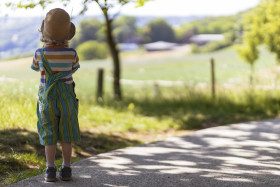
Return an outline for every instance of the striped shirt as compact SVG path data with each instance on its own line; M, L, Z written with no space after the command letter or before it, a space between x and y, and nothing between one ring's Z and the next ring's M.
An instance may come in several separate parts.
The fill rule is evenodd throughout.
M54 73L71 71L74 70L78 69L80 67L79 63L79 59L77 54L75 50L72 48L67 48L63 46L58 46L54 47L48 47L43 49L45 58L47 59L51 68ZM46 73L44 68L42 62L41 54L40 53L41 49L37 49L33 58L33 61L31 67L33 70L38 71L40 70L41 75L40 84L41 87L44 87L46 83ZM72 74L61 78L61 80L66 83L69 84L73 83L73 79Z

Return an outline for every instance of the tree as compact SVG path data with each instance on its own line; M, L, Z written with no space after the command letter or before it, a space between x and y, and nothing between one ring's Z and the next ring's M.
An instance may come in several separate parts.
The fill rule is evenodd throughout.
M259 52L256 46L256 44L252 43L248 43L237 47L237 51L238 51L240 57L247 62L250 66L251 71L250 76L250 85L253 85L253 81L254 67L255 62L258 58L259 54Z
M103 14L105 19L106 35L107 41L113 61L113 65L114 83L113 81L114 89L114 96L115 100L121 100L122 96L120 82L120 77L121 73L120 64L119 51L117 48L116 42L112 32L113 30L113 26L112 24L115 18L118 14L113 15L109 12L114 8L118 6L122 7L129 3L135 3L136 7L139 7L144 5L148 0L80 0L83 7L81 14L82 14L87 11L89 6L93 3L96 3L102 11ZM42 6L40 7L44 8L55 1L52 0L14 0L7 4L6 5L6 6L14 8L23 8L27 9L29 8L33 8L37 6ZM70 2L70 0L60 0L66 7Z
M183 30L182 28L178 28L175 30L176 40L179 43L188 43L190 42L190 38L195 35L197 34L197 30L198 29L194 28L187 30Z
M257 46L263 44L265 44L271 52L276 54L277 62L280 63L280 44L279 46L280 40L279 36L280 34L280 24L279 20L280 14L280 0L262 0L259 4L248 13L244 18L243 29L244 27L244 32L242 40L243 40L244 50L239 50L241 55L247 53L246 56L252 56L256 57L249 60L253 59L257 60L257 53L258 53Z
M181 25L175 29L176 37L177 41L181 43L188 43L190 38L194 35L199 34L218 34L233 33L237 35L240 28L239 20L243 17L241 16L246 12L242 12L240 13L232 16L228 16L208 17L201 19L185 23Z
M242 38L242 44L237 47L238 55L242 58L248 63L250 64L251 68L250 82L252 85L253 79L253 67L255 63L259 56L259 51L257 47L262 44L265 44L271 52L276 53L276 57L278 62L280 62L280 44L279 46L280 38L279 40L280 29L279 31L280 25L278 19L280 15L280 0L263 0L247 14L244 17L242 26L244 31Z
M174 32L172 28L164 19L159 18L152 21L147 25L148 29L148 33L151 42L161 41L174 42L175 40L175 36Z
M76 35L71 42L71 47L75 48L82 43L89 40L105 41L105 36L103 31L104 31L102 22L96 19L84 19L86 20L82 20L79 24L78 30L76 34Z
M114 28L114 33L116 37L117 42L120 43L125 43L136 42L137 38L136 37L136 18L131 16L123 16L121 17L115 21Z

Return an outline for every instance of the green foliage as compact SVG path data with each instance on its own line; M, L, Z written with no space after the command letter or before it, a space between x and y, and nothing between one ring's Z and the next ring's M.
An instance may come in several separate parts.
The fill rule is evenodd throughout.
M194 44L191 44L191 52L195 54L196 53L200 53L200 49L198 45Z
M194 21L189 23L183 24L179 27L175 29L176 37L178 42L183 43L188 42L189 38L197 34L222 34L230 32L232 33L236 33L240 28L238 27L239 23L239 21L244 13L241 13L234 16L225 16L213 17L209 17L199 20Z
M115 19L114 26L114 34L118 43L124 43L135 42L136 32L136 18L131 16L123 16L116 20Z
M234 30L234 27L237 20L240 19L239 15L235 15L237 16L227 16L211 17L203 18L205 19L195 21L181 25L179 28L178 32L183 32L191 30L196 30L198 34L222 34L226 32Z
M47 5L48 7L48 5L53 3L53 0L29 0L27 1L23 0L20 0L16 1L12 1L8 3L5 3L4 1L5 6L13 9L19 8L30 9L35 8L37 6L41 6L42 8L46 8ZM1 1L0 4L1 6Z
M243 60L244 60L251 65L254 65L254 62L258 59L259 53L258 49L257 49L256 45L252 44L244 44L237 47L237 49L238 53Z
M149 28L145 31L147 31L147 35L149 38L150 42L162 41L173 42L175 41L175 36L174 32L172 28L164 19L159 18L154 20L149 23L148 22L147 28Z
M234 43L236 39L235 35L231 32L229 32L224 34L225 39L221 41L219 41L211 42L205 45L200 47L196 45L193 45L192 50L193 53L208 53L210 52L219 50L230 46Z
M33 8L37 6L40 6L44 8L56 1L50 0L27 0L29 1L22 0L18 0L20 1L10 2L8 3L4 2L5 6L9 7L18 8L25 8L25 9L29 8ZM138 7L144 6L145 3L152 0L138 0L134 1L130 0L118 0L118 3L122 5L124 5L128 3L135 3L135 6ZM86 0L80 0L81 4L85 6L86 6L92 1ZM62 2L64 6L67 6L70 1L71 0L58 0ZM83 10L82 11L83 14L87 9L87 8ZM110 3L110 1L107 1L107 3ZM113 3L115 4L115 0Z
M30 154L31 153L2 153L0 157L0 171L1 177L6 176L3 181L4 184L9 184L17 182L17 181L25 179L29 177L35 176L42 173L44 171L45 167L45 161L44 157L38 157L38 155L34 153ZM1 184L1 179L0 177L0 186Z
M141 7L141 6L144 6L145 3L152 0L138 0L138 1L136 1L137 4L136 4L136 7ZM152 1L153 1L153 0Z
M137 31L137 36L139 36L140 40L139 44L140 43L143 44L148 43L150 42L150 38L149 34L150 30L147 26L145 27L138 27L136 33Z
M244 28L243 45L237 49L241 57L246 61L251 64L258 58L258 54L257 45L265 44L271 52L276 53L277 61L280 62L280 38L278 37L280 34L280 25L279 21L280 13L280 1L276 0L262 0L261 2L246 15L245 14L243 26Z
M190 38L195 35L199 33L198 32L196 28L192 28L185 30L185 28L182 28L180 27L175 29L175 33L176 39L178 43L188 43Z
M81 44L77 47L77 53L79 54L79 58L82 60L83 60L102 59L107 58L108 54L108 49L106 44L104 43L100 43L96 41L92 40L89 41L87 41Z
M75 48L79 45L86 41L91 40L101 41L105 41L104 27L103 26L102 22L96 19L84 19L86 20L82 20L79 24L78 30L76 35L71 42L71 47Z

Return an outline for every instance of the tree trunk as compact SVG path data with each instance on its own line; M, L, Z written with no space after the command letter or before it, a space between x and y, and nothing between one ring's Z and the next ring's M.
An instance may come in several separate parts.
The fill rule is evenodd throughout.
M114 81L113 80L114 90L114 99L117 100L121 100L122 98L120 80L120 73L121 75L120 65L119 52L117 48L116 43L113 36L112 29L112 20L109 19L107 11L103 11L104 17L105 15L106 27L106 32L107 42L109 46L111 55L113 60L113 71L114 77L113 75Z

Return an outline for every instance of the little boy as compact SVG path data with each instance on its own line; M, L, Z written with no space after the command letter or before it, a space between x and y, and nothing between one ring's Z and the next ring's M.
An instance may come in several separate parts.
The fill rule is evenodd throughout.
M61 142L62 148L63 163L59 175L62 180L71 180L72 175L70 166L71 164L72 142L76 142L80 139L80 135L78 119L78 101L74 90L75 84L71 75L80 67L78 56L75 50L68 47L68 43L75 35L75 25L70 21L70 17L68 13L62 9L57 8L49 11L42 23L40 31L42 35L40 40L44 43L44 47L36 50L31 68L36 71L40 71L41 75L39 93L39 98L37 104L37 115L38 119L37 128L41 145L45 145L45 152L47 164L45 179L48 182L54 182L56 178L55 154L57 141Z

